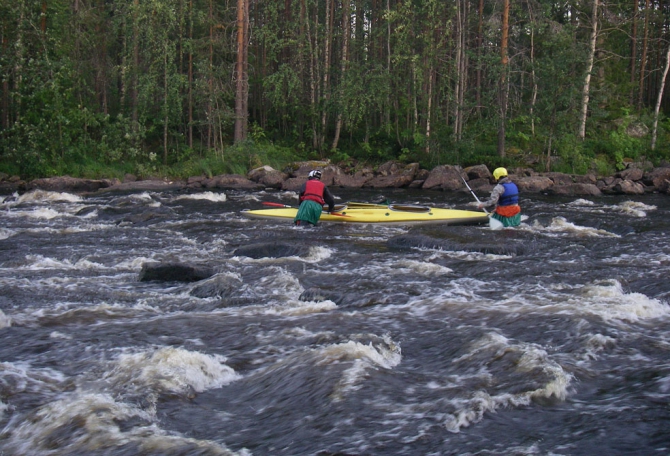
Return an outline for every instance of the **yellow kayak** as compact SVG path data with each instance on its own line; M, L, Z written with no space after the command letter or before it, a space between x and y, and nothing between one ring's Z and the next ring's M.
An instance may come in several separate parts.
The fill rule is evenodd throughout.
M450 225L470 225L489 224L489 219L486 213L464 210L436 208L427 206L393 204L385 205L351 202L336 205L334 211L330 213L323 211L319 222L370 223L383 223L387 224L400 223L438 223ZM296 215L298 208L276 203L263 203L274 207L270 209L248 210L242 211L245 216L263 218L276 218L293 219Z

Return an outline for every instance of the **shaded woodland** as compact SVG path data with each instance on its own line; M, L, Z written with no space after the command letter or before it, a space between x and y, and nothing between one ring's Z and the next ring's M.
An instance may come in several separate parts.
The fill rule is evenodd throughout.
M317 158L350 165L387 161L416 162L427 168L442 164L528 165L543 171L608 173L642 157L656 164L670 157L668 104L664 83L669 68L668 4L659 0L570 0L566 2L539 0L101 0L2 0L0 7L0 171L28 176L105 174L111 168L142 175L168 170L174 174L212 174L220 171L243 172L260 164Z

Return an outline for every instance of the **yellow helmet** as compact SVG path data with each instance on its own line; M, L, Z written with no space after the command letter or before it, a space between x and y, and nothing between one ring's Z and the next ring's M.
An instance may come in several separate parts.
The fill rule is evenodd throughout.
M500 168L496 168L493 172L493 176L496 181L503 177L506 177L508 174L506 169L502 167L498 167Z

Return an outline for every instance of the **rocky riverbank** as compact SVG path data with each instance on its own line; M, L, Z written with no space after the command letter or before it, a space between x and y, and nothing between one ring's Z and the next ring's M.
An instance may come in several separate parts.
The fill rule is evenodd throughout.
M464 178L472 189L480 193L490 192L494 184L491 172L485 164L463 168L451 165L440 165L431 170L421 169L418 163L408 164L388 162L376 168L364 168L349 172L338 166L322 161L297 162L283 171L264 166L250 171L246 176L229 174L210 177L196 176L183 180L151 179L140 180L130 174L123 179L83 179L64 176L25 181L15 176L0 175L0 194L9 195L35 190L42 190L85 194L114 191L163 190L215 190L249 190L272 189L288 191L297 191L306 179L309 171L316 168L321 169L323 173L322 181L331 188L414 188L435 191L467 192L463 182ZM508 169L509 175L517 184L521 192L579 196L598 196L604 194L621 194L640 195L648 193L670 193L670 164L665 163L658 167L643 163L630 163L627 168L611 176L599 177L593 174L575 175L554 172L540 173L526 168Z

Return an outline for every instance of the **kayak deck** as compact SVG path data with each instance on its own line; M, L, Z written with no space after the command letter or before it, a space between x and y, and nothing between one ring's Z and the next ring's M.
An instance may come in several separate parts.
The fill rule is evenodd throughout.
M323 212L319 222L362 223L382 223L386 224L399 223L438 223L452 225L472 225L487 224L489 220L486 213L466 210L437 208L428 206L393 204L385 205L366 203L348 202L348 203L336 205L333 213ZM243 211L243 215L259 218L277 218L292 219L296 216L298 208L293 207L283 207L270 209L248 210Z

